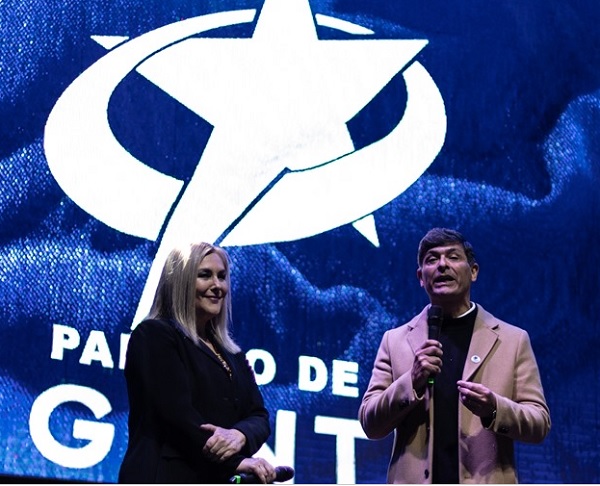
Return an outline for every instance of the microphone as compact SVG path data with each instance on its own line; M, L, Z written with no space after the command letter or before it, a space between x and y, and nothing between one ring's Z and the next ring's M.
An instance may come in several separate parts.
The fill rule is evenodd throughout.
M229 484L260 484L261 482L259 478L255 474L251 473L240 473L233 476L229 479ZM276 466L275 469L276 478L275 476L274 482L284 482L289 480L293 478L295 473L294 468L287 466Z
M439 340L440 333L443 320L443 310L441 306L435 305L431 305L427 312L428 334L428 338L431 339ZM435 381L434 375L430 375L428 379L428 385L434 385Z

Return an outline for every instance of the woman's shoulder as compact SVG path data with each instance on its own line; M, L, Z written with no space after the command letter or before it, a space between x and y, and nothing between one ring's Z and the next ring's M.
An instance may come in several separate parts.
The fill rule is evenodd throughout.
M170 320L159 318L146 318L137 325L134 331L148 329L171 329L174 327Z
M131 339L138 338L146 338L164 336L174 336L178 335L176 324L169 320L157 318L150 318L144 320L136 326L131 335Z

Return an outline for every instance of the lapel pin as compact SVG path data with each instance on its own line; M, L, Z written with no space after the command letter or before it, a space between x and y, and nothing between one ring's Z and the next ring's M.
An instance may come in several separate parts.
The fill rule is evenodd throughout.
M471 358L471 360L472 362L477 364L478 363L482 360L481 359L478 355L473 355Z

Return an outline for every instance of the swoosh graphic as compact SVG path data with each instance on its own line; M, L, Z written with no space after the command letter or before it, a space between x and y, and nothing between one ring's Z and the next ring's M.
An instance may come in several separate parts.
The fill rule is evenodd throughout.
M125 76L148 57L167 46L204 31L234 24L253 22L256 10L239 10L196 17L162 27L123 44L107 54L80 75L64 92L55 105L46 123L44 139L44 148L50 171L62 189L74 202L91 215L118 231L151 240L157 239L167 216L183 186L182 181L156 171L131 155L116 141L108 122L107 109L112 92Z

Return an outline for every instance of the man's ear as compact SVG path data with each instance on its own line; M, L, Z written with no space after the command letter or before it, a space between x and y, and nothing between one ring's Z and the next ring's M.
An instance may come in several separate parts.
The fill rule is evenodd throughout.
M422 271L420 267L417 270L417 277L419 281L421 287L424 287L424 284L422 278Z
M476 263L474 263L471 267L471 281L474 282L476 281L478 276L479 270L479 265Z

